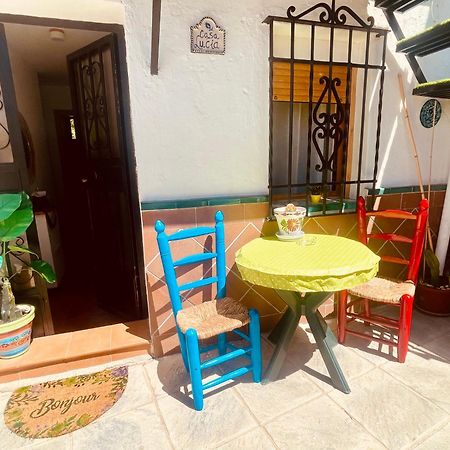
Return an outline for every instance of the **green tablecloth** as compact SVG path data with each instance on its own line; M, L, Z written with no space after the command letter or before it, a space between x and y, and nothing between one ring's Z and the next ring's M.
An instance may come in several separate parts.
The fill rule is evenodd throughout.
M286 242L280 241L275 237L265 237L255 239L243 246L236 254L236 263L243 279L253 284L276 289L303 292L332 292L350 288L368 281L376 275L380 258L364 245L356 241L337 236L308 234L304 237L309 245L302 245L302 240Z

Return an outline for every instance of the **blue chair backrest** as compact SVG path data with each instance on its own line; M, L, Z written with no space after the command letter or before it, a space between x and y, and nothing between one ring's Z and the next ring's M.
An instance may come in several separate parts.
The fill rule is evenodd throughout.
M189 290L215 283L217 283L217 299L225 298L226 292L225 244L224 231L224 217L222 211L217 211L215 215L215 227L199 227L188 229L178 231L170 235L165 233L165 224L158 219L155 224L155 229L157 233L157 240L167 285L172 305L173 311L175 316L182 307L182 303L180 292ZM170 246L170 242L202 236L211 234L215 234L216 244L215 252L208 252L195 254L187 256L173 262ZM216 276L212 276L180 285L178 283L176 269L178 267L200 263L216 259Z

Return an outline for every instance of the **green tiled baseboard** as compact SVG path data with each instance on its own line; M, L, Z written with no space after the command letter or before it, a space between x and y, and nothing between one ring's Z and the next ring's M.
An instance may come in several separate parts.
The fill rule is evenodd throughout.
M380 188L374 190L372 189L367 190L369 195L377 195L396 194L403 193L420 192L420 186L402 186L404 187ZM446 190L447 186L446 184L437 184L431 186L431 191L439 191ZM424 187L425 191L427 191L427 187Z
M250 203L260 203L268 201L268 196L250 196L246 197L223 197L204 199L193 199L169 201L143 202L141 204L141 210L144 211L152 210L173 209L200 207L210 206L227 205Z
M201 207L212 206L254 203L268 202L268 195L262 195L260 196L230 197L224 197L165 201L141 202L141 211L171 209L175 209ZM405 186L398 187L371 189L367 190L369 195L379 195L405 193L420 192L419 186ZM345 200L345 212L353 211L355 207L355 201L351 201ZM437 184L431 186L431 191L441 191L446 189L446 184ZM339 210L339 204L327 205L327 211L332 211ZM322 209L320 204L316 207L309 204L310 212L315 212Z

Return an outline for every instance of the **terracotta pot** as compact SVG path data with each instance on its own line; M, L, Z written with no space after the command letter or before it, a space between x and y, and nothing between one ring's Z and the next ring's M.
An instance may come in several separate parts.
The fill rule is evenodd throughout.
M18 319L8 322L0 324L0 359L6 359L16 357L21 355L27 351L31 342L32 322L35 316L35 310L34 306L25 304L20 304L15 306L22 312L22 316Z
M416 290L414 303L417 309L427 314L439 316L450 316L450 289L440 289L430 286L418 283Z

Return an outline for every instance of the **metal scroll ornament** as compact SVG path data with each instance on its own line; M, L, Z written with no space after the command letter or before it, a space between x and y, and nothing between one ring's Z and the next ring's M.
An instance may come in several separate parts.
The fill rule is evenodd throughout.
M9 146L10 142L10 137L9 132L6 126L6 124L3 124L0 120L0 150L4 150L5 149ZM0 112L4 110L4 105L2 93L0 90Z
M84 65L81 69L83 96L83 110L86 121L87 130L87 142L91 150L99 150L108 146L109 127L107 116L105 96L105 81L103 75L103 65L101 61L94 61Z
M321 163L316 165L315 168L318 172L323 172L324 169L331 171L335 170L334 164L335 154L342 142L343 138L343 132L342 127L344 120L344 115L345 111L336 88L342 81L338 78L330 78L326 76L322 76L319 83L325 85L323 90L314 108L312 117L315 127L312 136L314 147L320 159ZM336 109L334 112L330 112L331 104L326 102L327 108L327 112L319 112L320 107L324 102L326 96L335 99ZM323 141L323 149L327 151L330 147L330 141L334 142L333 151L328 157L328 151L322 152L322 147L319 142L319 140Z
M297 15L294 14L296 9L294 6L290 6L287 11L288 18L296 20L300 19L315 11L320 11L319 18L320 23L339 25L343 25L347 24L347 19L349 16L362 27L368 29L373 28L375 22L373 17L367 17L367 23L352 10L347 6L341 6L336 9L335 0L332 0L331 7L329 4L322 2L317 4Z

